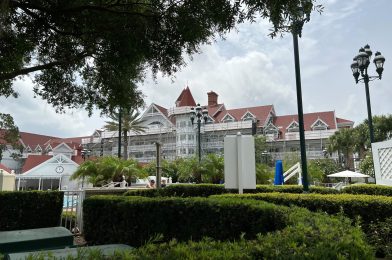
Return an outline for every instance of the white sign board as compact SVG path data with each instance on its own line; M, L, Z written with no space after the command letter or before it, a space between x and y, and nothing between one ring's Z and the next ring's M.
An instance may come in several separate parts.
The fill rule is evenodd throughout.
M376 184L387 185L392 186L392 140L382 142L372 143L372 150L375 176L376 180Z
M254 137L249 135L244 135L238 134L235 136L226 136L224 139L224 163L225 185L225 189L238 189L241 194L243 189L256 189L255 159L255 154Z

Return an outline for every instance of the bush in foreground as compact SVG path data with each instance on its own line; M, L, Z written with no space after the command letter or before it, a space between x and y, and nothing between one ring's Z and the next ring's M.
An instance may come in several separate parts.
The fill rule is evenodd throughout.
M224 256L220 259L252 259L269 258L282 259L293 258L310 259L353 258L370 259L372 255L372 250L364 241L363 234L359 227L352 226L350 220L341 216L337 217L331 217L325 214L312 213L305 209L295 207L291 208L253 200L188 198L155 198L98 196L87 199L84 206L85 228L85 237L89 244L123 243L135 246L143 245L153 237L162 235L164 244L149 244L135 251L131 259L203 259ZM211 240L203 240L203 237L211 237ZM180 242L169 241L175 239Z
M62 210L63 202L63 192L57 191L18 191L16 192L0 192L0 231L5 231L27 229L50 227L58 226Z

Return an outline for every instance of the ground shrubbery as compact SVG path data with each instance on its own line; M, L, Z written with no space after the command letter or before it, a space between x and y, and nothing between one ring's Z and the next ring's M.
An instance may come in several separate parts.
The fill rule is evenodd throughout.
M388 186L379 185L371 184L364 184L360 185L351 185L347 187L345 187L342 191L342 193L357 194L377 195L384 196L392 196L392 187Z
M16 192L0 192L0 231L5 231L26 229L50 227L58 226L62 210L64 193L59 191L20 191Z
M138 259L177 259L190 258L197 259L214 258L214 256L228 256L223 259L298 258L327 259L340 257L370 259L372 255L371 248L364 242L363 235L359 227L352 226L350 221L343 217L331 217L325 214L312 213L305 209L285 207L253 200L188 198L156 198L97 196L85 200L84 209L84 223L86 240L91 244L112 243L124 243L136 246L142 245L152 238L163 235L161 241L170 244L149 245L140 248L132 254ZM202 240L205 236L215 240ZM178 242L168 242L175 238ZM195 242L188 242L191 238Z
M360 220L362 229L366 234L368 243L376 248L376 257L382 257L387 256L392 257L392 221L391 217L392 207L392 198L385 196L356 195L348 194L329 195L311 194L293 194L271 193L266 193L262 194L247 194L240 196L235 196L237 198L261 200L282 205L294 205L306 208L312 211L321 211L333 214L342 213L354 220ZM227 197L231 197L235 195L227 194L220 196Z
M228 190L224 188L224 185L208 184L174 184L169 186L162 189L133 190L132 190L125 193L126 196L132 196L155 197L207 197L212 195L216 195L228 193L238 193L238 190ZM255 190L244 190L244 193L269 193L273 192L294 193L303 193L303 187L299 185L284 185L280 186L266 185L257 185ZM310 187L310 193L329 194L334 194L339 193L339 191L332 189L321 187Z

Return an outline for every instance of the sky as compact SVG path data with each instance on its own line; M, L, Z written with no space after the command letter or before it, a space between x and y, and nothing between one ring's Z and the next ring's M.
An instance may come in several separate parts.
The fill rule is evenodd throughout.
M324 11L321 15L316 12L312 14L310 22L304 25L302 38L299 39L299 51L301 75L303 108L304 113L327 111L335 111L337 117L351 120L358 124L367 118L367 112L365 88L363 83L355 84L350 67L353 58L364 45L369 44L373 52L380 51L386 59L382 80L370 81L370 95L372 115L392 114L392 88L390 83L392 79L392 36L391 32L392 20L392 1L388 0L367 1L363 0L318 0L324 7ZM272 39L268 36L271 25L265 20L259 20L255 23L242 24L225 36L225 40L217 39L213 44L200 46L201 53L193 55L191 59L187 57L187 65L172 78L163 77L160 73L155 81L148 73L146 80L138 86L145 96L146 109L152 102L167 108L173 107L176 99L185 87L189 86L196 102L202 104L207 104L207 92L212 90L219 95L218 102L224 103L227 109L273 104L277 115L297 114L295 74L292 34L288 34ZM20 131L60 137L71 137L91 135L95 129L101 129L108 119L100 116L100 112L96 110L90 118L84 110L69 110L64 114L57 114L54 108L43 100L33 97L31 80L27 77L14 83L19 94L20 98L0 98L0 112L12 115ZM374 64L369 64L369 75L377 75Z

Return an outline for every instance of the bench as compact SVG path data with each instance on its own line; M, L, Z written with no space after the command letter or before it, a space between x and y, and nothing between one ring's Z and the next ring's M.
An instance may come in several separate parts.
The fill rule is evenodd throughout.
M69 247L73 246L73 234L67 229L63 227L52 227L48 228L43 228L22 230L8 231L0 231L0 253L4 254L20 252L31 251L47 249L55 249Z
M5 259L12 260L21 260L28 259L29 256L35 256L44 257L41 259L46 259L45 256L50 256L50 259L67 259L70 257L77 258L79 252L79 257L81 256L88 257L84 254L90 250L99 250L104 257L112 256L115 252L124 252L134 249L128 245L120 244L107 244L109 245L92 246L88 247L70 248L51 250L31 252L16 253L8 254Z

